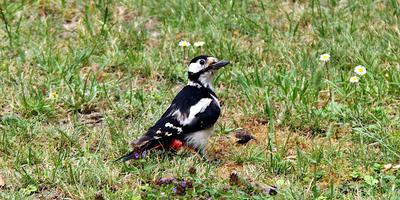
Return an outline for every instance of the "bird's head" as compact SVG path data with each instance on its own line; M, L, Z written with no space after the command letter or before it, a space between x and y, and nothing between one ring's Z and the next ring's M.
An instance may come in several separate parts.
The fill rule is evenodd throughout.
M200 84L206 87L211 87L212 78L216 71L217 71L221 68L229 64L229 61L219 60L217 58L205 55L201 55L196 57L191 60L189 65L188 66L188 75L189 83Z

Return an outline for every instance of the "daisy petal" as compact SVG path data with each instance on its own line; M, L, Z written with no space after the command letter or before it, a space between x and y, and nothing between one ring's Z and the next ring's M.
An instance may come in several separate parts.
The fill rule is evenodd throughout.
M320 59L319 60L324 62L328 62L330 59L330 55L327 53L320 55Z

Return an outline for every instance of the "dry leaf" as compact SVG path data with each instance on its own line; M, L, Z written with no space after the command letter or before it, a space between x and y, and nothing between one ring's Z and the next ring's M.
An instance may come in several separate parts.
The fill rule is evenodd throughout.
M394 169L396 170L400 168L400 164L396 164L398 165L393 166L393 170Z
M5 186L5 182L3 177L0 175L0 187L4 187Z
M390 164L385 164L384 167L384 171L386 171L392 168L392 164L388 163Z

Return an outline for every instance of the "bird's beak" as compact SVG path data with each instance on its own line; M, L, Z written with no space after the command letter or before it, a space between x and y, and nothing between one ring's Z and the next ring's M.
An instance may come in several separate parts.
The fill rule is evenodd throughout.
M209 65L210 68L214 70L217 70L231 63L228 61L222 60L220 61L214 62Z

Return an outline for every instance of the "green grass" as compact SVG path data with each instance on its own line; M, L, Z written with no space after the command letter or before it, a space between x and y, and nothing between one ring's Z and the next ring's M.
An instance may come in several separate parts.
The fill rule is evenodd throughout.
M101 1L89 3L85 1L7 1L0 2L0 199L43 199L47 198L98 199L166 199L170 198L257 199L398 199L400 191L400 171L395 167L400 161L400 6L397 0L374 1L370 0L352 1L317 0L303 1L188 1L182 0L164 1ZM124 164L112 162L129 149L129 142L138 137L158 119L176 93L187 83L186 70L182 63L195 56L203 53L231 61L233 65L220 71L215 80L215 88L223 106L223 112L207 150L210 162L204 162L194 154L184 150L175 155L152 151L146 158ZM248 130L258 139L242 146L234 144L233 132L240 128ZM351 84L349 80L356 65L364 65L367 71L358 84ZM203 48L189 47L185 51L177 45L181 38L190 42L205 41ZM181 180L190 180L194 186L186 189L185 194L174 194L173 190ZM263 191L265 185L278 186L277 194L272 196ZM163 177L176 179L172 184L160 184L156 182ZM319 55L329 52L331 59L326 63L319 61ZM229 177L234 170L238 173L239 184ZM385 169L385 164L392 164L392 169Z

